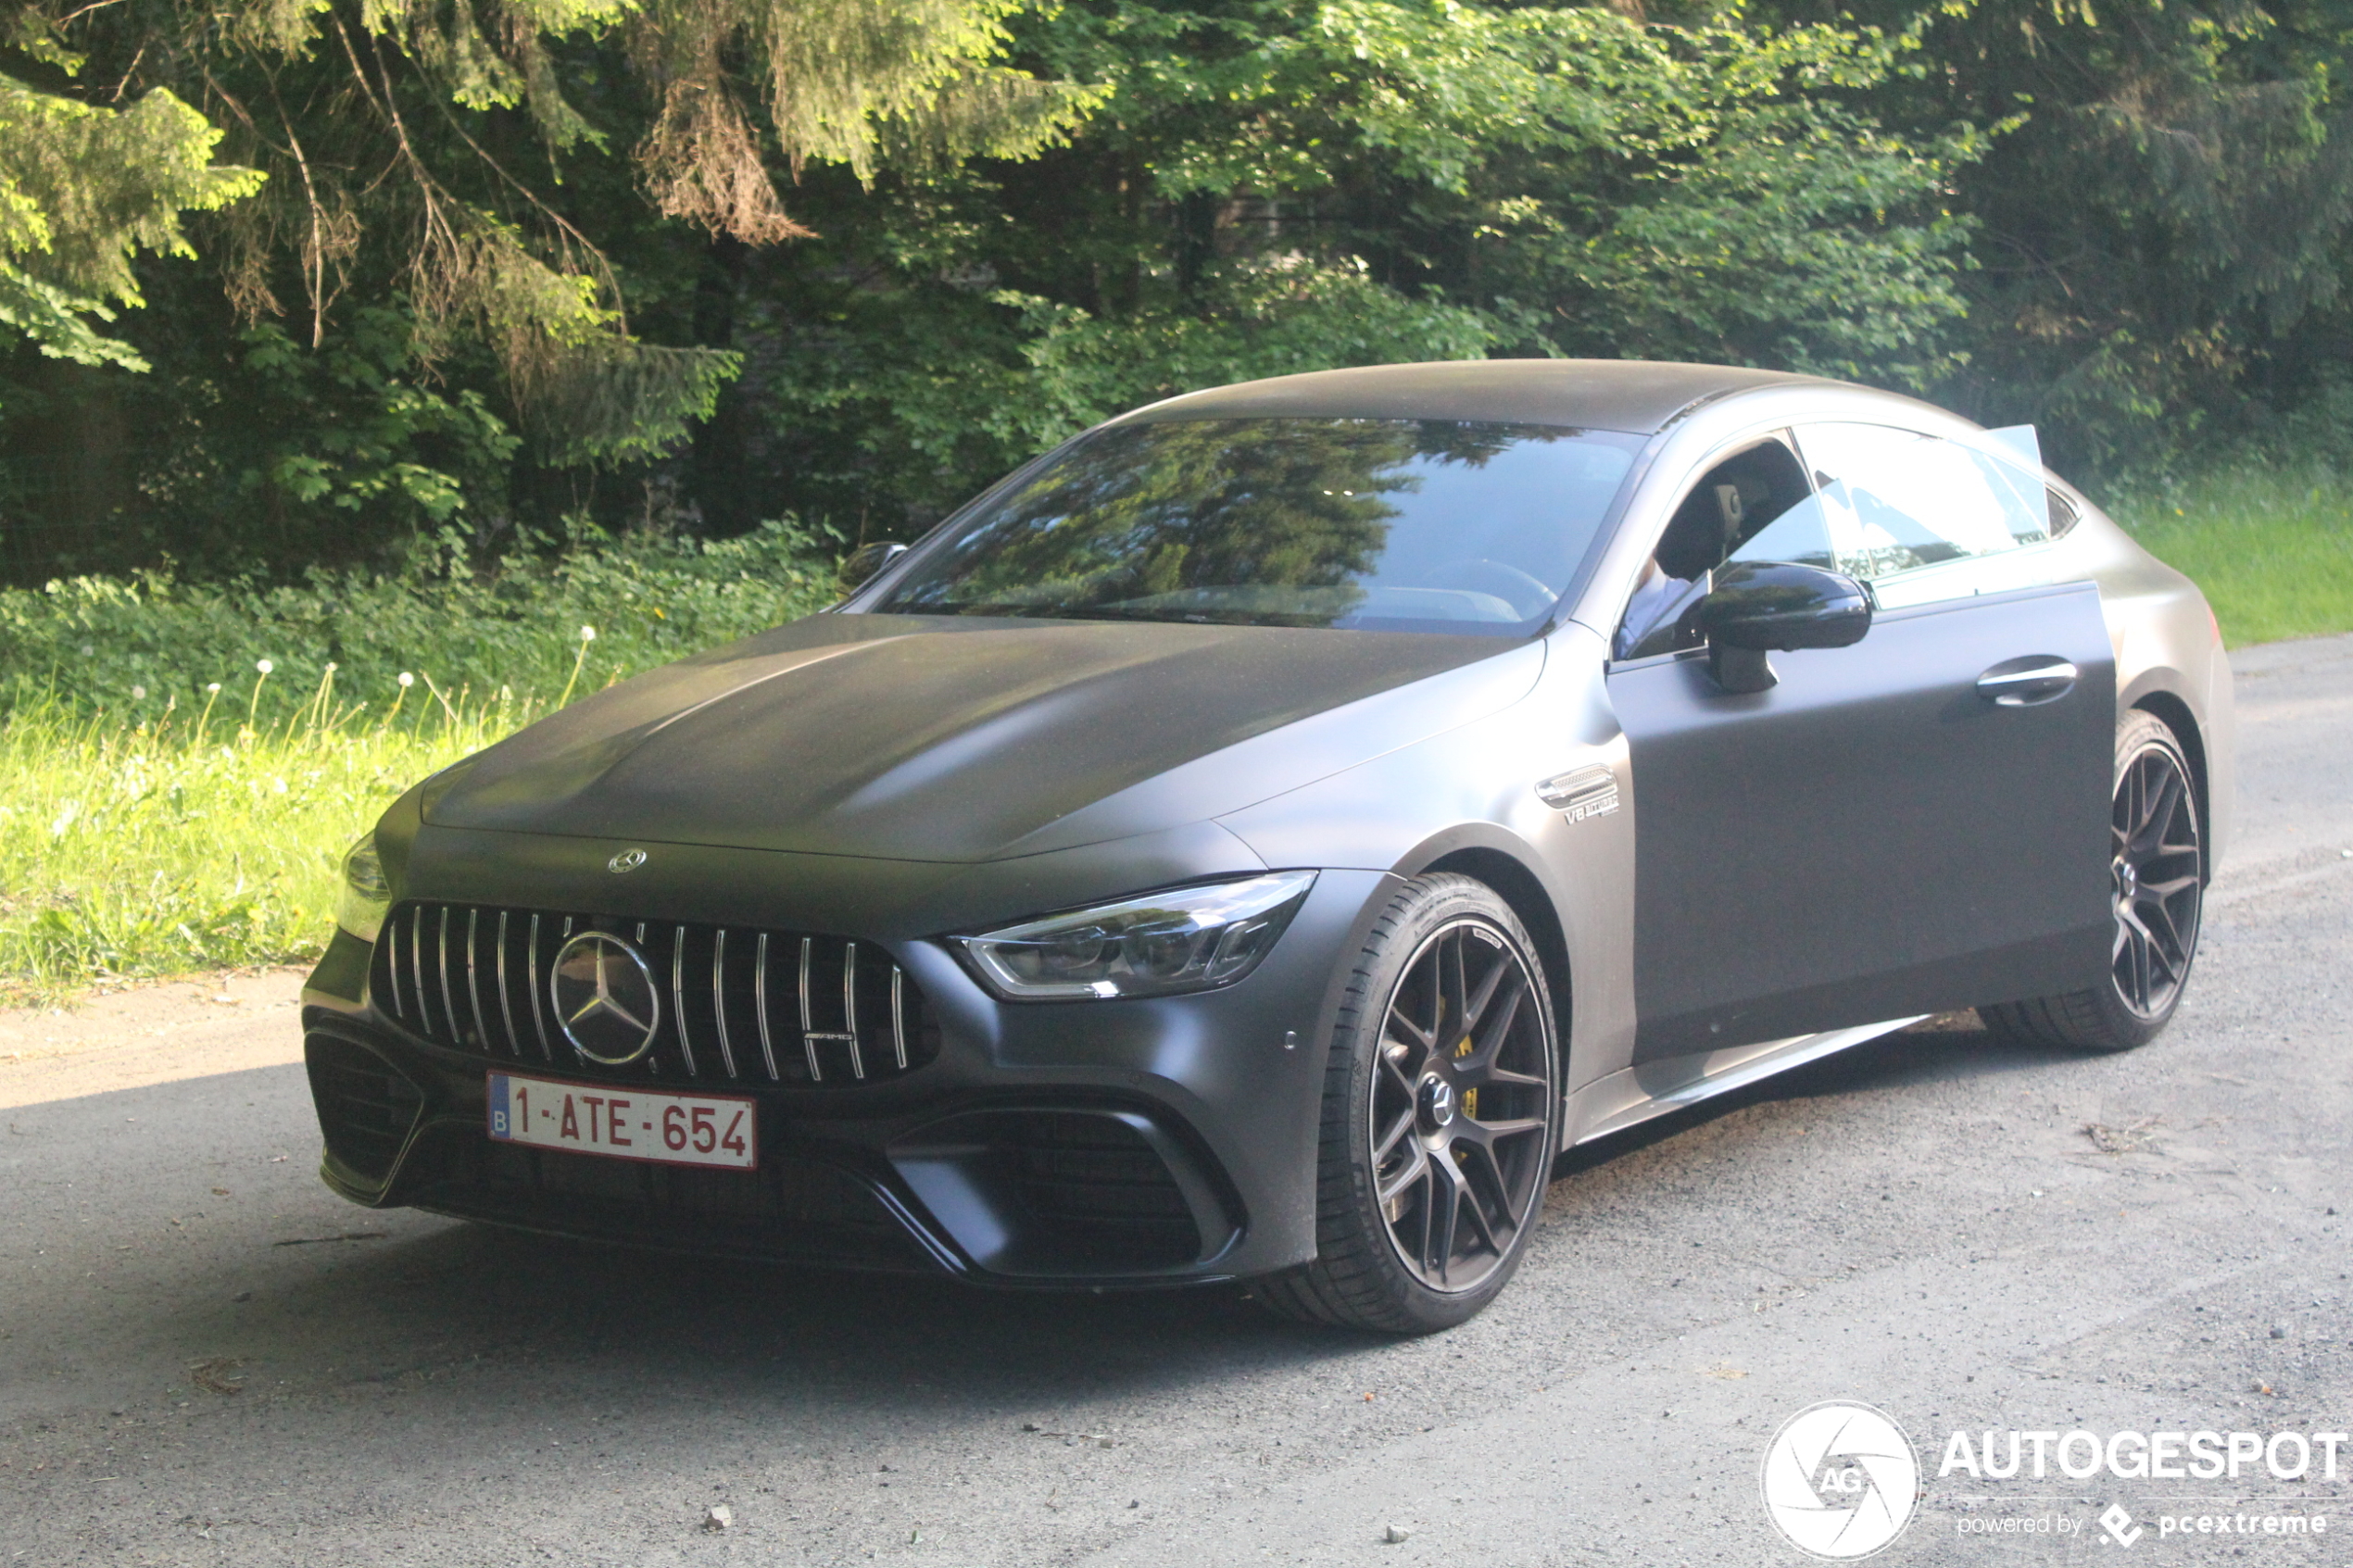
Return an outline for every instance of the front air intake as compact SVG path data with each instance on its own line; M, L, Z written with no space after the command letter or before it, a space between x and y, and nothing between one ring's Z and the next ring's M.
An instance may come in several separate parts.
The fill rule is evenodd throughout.
M327 1148L333 1159L370 1183L381 1183L388 1176L424 1104L419 1089L374 1051L333 1035L312 1032L305 1039L305 1061Z
M410 901L392 909L378 939L371 971L371 1000L393 1021L424 1039L497 1060L535 1063L595 1076L838 1086L894 1077L927 1063L937 1052L937 1037L914 983L879 945L835 936L480 906ZM598 1062L581 1052L564 1032L550 985L557 953L579 934L594 930L622 937L642 957L659 997L655 1036L645 1054L618 1067Z

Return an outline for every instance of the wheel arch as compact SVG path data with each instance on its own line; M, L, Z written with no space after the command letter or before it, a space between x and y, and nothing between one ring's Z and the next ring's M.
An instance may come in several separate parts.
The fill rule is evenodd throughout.
M1572 978L1566 932L1554 900L1534 871L1518 858L1496 846L1480 844L1453 847L1403 875L1448 872L1467 876L1492 889L1510 907L1535 941L1552 997L1555 1042L1564 1085L1567 1083L1567 1057L1573 1005Z
M2196 793L2198 829L2201 845L2212 845L2212 803L2207 754L2203 733L2188 702L2176 692L2159 685L2143 691L2133 698L2128 710L2145 711L2164 722L2183 747ZM2205 882L2210 884L2214 859L2209 852L2201 856L2201 867Z

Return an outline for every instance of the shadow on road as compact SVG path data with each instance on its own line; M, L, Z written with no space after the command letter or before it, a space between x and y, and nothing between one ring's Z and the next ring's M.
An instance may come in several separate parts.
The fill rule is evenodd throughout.
M2084 1060L2082 1053L2016 1040L1989 1032L1963 1014L1964 1022L1940 1019L1876 1039L1567 1151L1554 1165L1554 1181L1566 1180L1759 1106L1824 1100L1936 1083L1998 1076L2023 1070Z
M382 1238L279 1248L283 1228L183 1253L170 1282L141 1313L138 1336L152 1346L247 1357L256 1387L502 1391L508 1421L552 1420L558 1409L634 1399L684 1412L698 1401L789 1403L881 1419L950 1407L1017 1417L1068 1403L1156 1399L1260 1377L1350 1380L1353 1364L1389 1350L1391 1341L1290 1324L1255 1307L1238 1286L1081 1296L974 1288L943 1279L836 1273L680 1257L513 1234L471 1224L321 1207L321 1232L391 1232ZM1965 1028L1900 1033L1571 1152L1557 1166L1560 1180L1588 1179L1643 1150L1652 1161L1681 1159L1663 1145L1696 1130L1709 1133L1705 1160L1738 1159L1774 1122L1742 1112L1793 1101L1831 1101L2047 1065L2065 1056ZM1670 1223L1688 1207L1638 1162L1619 1170L1640 1211L1626 1218L1638 1227ZM1507 1312L1478 1320L1462 1335L1508 1334Z

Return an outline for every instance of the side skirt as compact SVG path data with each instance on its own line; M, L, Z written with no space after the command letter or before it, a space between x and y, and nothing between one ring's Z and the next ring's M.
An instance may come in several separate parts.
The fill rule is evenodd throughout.
M1564 1148L1600 1138L1906 1027L1928 1015L1916 1016L1642 1063L1611 1073L1574 1091L1568 1100Z

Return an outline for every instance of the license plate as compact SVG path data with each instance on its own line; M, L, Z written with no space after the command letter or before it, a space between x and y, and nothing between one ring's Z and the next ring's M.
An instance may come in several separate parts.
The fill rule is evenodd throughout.
M742 1098L670 1093L493 1073L487 1076L488 1132L494 1140L644 1161L749 1169L757 1166L756 1101Z

